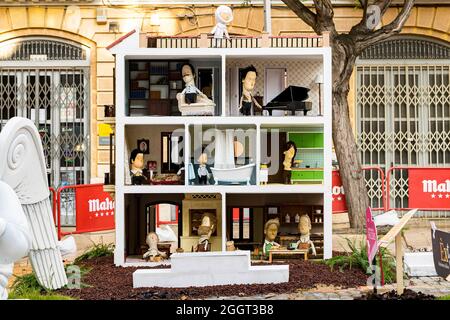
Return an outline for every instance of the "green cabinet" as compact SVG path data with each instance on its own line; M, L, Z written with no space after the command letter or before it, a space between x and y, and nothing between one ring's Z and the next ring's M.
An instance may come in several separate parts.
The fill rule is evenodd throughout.
M288 134L288 139L292 141L296 144L297 148L323 148L324 144L324 134L321 132L293 132Z
M292 170L291 175L291 182L293 183L297 182L302 183L323 183L323 170Z

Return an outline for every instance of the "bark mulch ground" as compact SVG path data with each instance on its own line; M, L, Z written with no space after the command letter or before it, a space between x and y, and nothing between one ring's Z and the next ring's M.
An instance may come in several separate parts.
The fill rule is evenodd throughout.
M132 273L139 268L131 267L118 267L114 266L112 257L102 257L86 261L83 266L91 269L87 274L83 275L81 282L87 286L80 289L67 289L59 290L59 293L82 299L96 300L143 299L192 299L225 296L249 296L273 293L277 294L294 292L300 289L309 289L321 285L332 285L336 287L350 288L366 285L367 277L360 269L345 270L341 272L337 270L333 271L326 265L304 260L285 260L289 265L289 282L278 284L231 285L211 286L198 288L194 287L184 288L161 288L157 287L132 289Z
M361 296L360 298L356 298L355 300L435 300L436 298L435 296L422 293L423 292L416 292L412 290L408 289L405 289L403 294L402 295L398 295L396 291L394 290L381 294L375 294L372 292L369 294Z

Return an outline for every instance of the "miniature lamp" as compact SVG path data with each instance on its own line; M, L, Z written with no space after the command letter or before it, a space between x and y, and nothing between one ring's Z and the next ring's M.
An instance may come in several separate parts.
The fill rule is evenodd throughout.
M324 76L320 73L315 77L314 82L319 85L319 116L323 115L321 110L322 108L321 104L322 104L321 86L324 82L323 77Z

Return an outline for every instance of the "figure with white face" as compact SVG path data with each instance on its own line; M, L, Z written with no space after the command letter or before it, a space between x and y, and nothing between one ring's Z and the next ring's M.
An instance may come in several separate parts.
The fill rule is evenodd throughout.
M228 39L230 38L227 29L227 24L231 23L233 19L233 14L231 9L227 6L222 5L217 8L215 13L216 23L215 27L212 29L211 33L214 34L214 38L220 38L220 39L224 38L224 36Z
M188 104L195 103L197 102L197 95L199 95L204 98L208 99L206 95L205 95L196 87L195 82L194 67L190 64L184 64L182 67L182 76L183 80L185 83L185 88L182 92L185 98L185 102Z
M251 65L243 70L242 89L242 94L239 107L240 112L244 115L251 115L253 110L254 104L258 109L262 110L262 107L254 97L252 93L254 89L256 83L257 73L256 68L252 65Z

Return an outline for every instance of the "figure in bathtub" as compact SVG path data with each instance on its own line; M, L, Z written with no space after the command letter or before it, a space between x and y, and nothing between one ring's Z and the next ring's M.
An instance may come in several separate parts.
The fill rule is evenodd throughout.
M215 103L211 100L202 92L196 87L195 82L195 77L194 68L190 63L186 63L182 65L181 71L183 80L185 84L185 88L182 92L177 94L178 106L180 112L184 115L214 115Z

